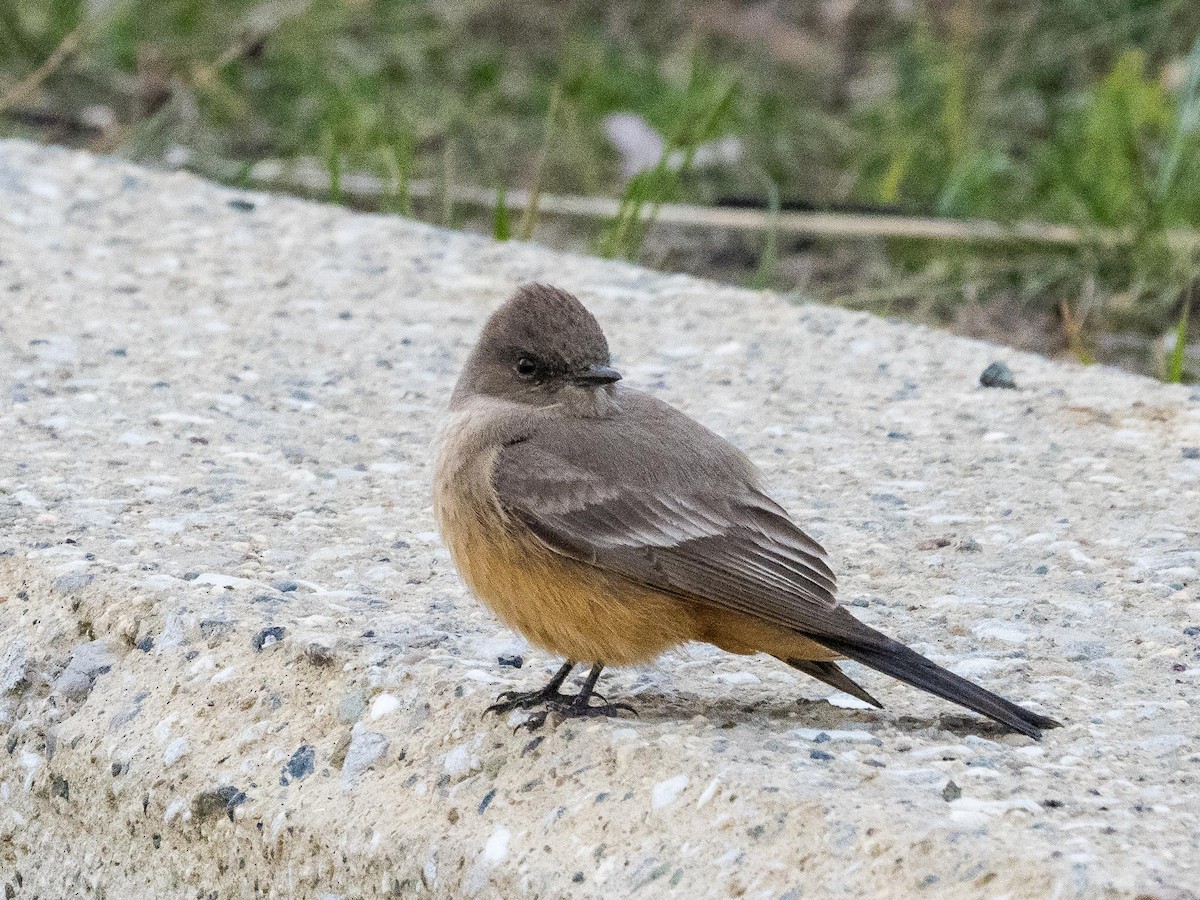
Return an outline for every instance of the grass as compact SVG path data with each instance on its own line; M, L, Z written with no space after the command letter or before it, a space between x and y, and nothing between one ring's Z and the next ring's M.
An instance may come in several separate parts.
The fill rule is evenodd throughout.
M618 213L599 238L596 250L603 257L619 256L630 259L636 258L659 205L682 196L682 184L691 172L697 150L720 135L729 117L736 85L729 77L697 68L693 71L681 96L671 109L671 117L663 132L666 136L659 159L653 167L634 175L625 187Z
M776 281L779 256L779 234L775 225L766 231L763 249L751 283L756 289L767 289L772 287ZM768 209L772 217L773 223L777 221L781 206L781 201L778 188L769 178L766 184Z
M319 159L330 175L330 200L345 201L341 182L352 170L374 173L387 185L382 209L449 225L470 224L503 239L543 237L536 199L543 193L620 196L620 212L600 229L575 236L605 255L682 264L678 253L647 249L647 230L659 203L754 203L767 210L848 208L1006 221L1035 220L1072 225L1098 237L1079 248L989 247L910 240L809 244L768 232L761 247L713 240L692 269L941 323L955 323L975 307L1009 310L1009 319L1049 321L1066 351L1082 361L1105 357L1110 334L1144 335L1147 345L1172 348L1144 367L1169 380L1195 379L1200 363L1188 344L1200 252L1176 235L1200 228L1200 4L1187 0L957 0L895 12L881 4L849 4L842 20L820 15L816 4L775 5L767 41L740 4L667 2L658 4L476 0L463 4L388 0L5 0L0 9L0 133L71 143L148 162L172 161L210 173L268 158ZM614 112L636 112L665 138L659 163L626 182L604 132L604 117ZM496 191L491 221L477 221L453 204L451 186L460 182ZM697 149L713 138L738 137L743 157L733 165L697 166ZM441 186L436 201L414 203L409 186L420 178ZM534 199L514 223L505 198L518 188ZM1116 248L1098 236L1108 228L1133 236Z

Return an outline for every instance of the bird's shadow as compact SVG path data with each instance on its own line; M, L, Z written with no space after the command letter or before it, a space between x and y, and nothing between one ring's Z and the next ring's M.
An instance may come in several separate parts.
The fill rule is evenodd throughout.
M950 733L960 738L972 736L994 739L1013 734L1009 728L984 718L951 711L930 716L894 715L885 710L837 707L824 700L777 698L748 702L726 697L711 699L646 691L634 697L616 698L630 703L636 711L636 716L621 715L621 721L662 724L686 722L698 715L704 716L721 729L732 729L740 726L767 727L769 723L781 723L790 728L809 728L837 730L866 726L884 727L908 734L927 734L931 729Z

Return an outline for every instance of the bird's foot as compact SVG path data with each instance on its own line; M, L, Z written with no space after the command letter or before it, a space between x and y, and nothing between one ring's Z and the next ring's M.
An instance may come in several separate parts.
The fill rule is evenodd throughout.
M491 705L484 711L484 715L491 713L502 715L518 709L528 709L542 705L558 705L568 704L575 699L573 695L566 695L559 692L556 687L549 686L542 689L528 692L506 691L499 695L496 702Z
M628 703L611 703L594 689L603 667L602 663L594 664L579 693L574 695L563 694L559 690L575 663L568 660L559 670L549 683L539 690L530 692L506 691L497 698L497 702L488 707L485 713L505 714L520 709L544 708L533 713L515 728L524 727L531 731L540 728L553 711L563 718L614 716L626 711L637 715L636 710ZM600 700L596 705L591 702L593 698Z
M618 717L623 711L638 716L637 711L632 705L622 702L613 703L605 702L592 704L592 694L566 695L560 694L556 697L543 703L547 708L532 713L527 719L516 726L517 729L522 728L532 731L540 729L545 723L551 713L557 713L561 718Z

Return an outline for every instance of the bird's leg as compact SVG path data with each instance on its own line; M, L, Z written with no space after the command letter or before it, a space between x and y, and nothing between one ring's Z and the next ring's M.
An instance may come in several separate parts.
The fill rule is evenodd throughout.
M558 692L560 688L576 664L572 661L567 661L544 687L536 691L527 692L505 691L497 698L497 702L488 707L484 714L491 712L502 714L518 709L525 709L551 702L570 702L573 698Z
M624 711L636 714L636 710L627 703L609 703L594 690L604 666L601 662L593 665L578 694L568 695L560 693L559 689L574 666L574 662L567 662L542 690L525 693L510 691L501 694L497 702L488 708L487 712L506 713L516 709L527 709L537 706L549 707L536 712L518 726L534 731L545 723L550 711L557 711L565 718L578 717L615 716ZM591 699L595 696L605 702L592 704Z
M615 716L624 711L637 715L636 710L628 703L610 703L600 695L595 693L595 686L604 667L604 663L595 663L591 669L579 693L572 698L569 704L560 710L565 717L604 716ZM594 696L598 697L602 702L598 704L592 704L590 699Z

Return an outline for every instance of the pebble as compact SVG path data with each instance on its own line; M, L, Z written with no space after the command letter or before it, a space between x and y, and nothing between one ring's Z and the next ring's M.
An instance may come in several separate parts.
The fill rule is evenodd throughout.
M163 755L164 765L169 767L180 760L190 752L190 744L186 737L181 736L173 740L165 749Z
M262 629L252 638L252 648L257 652L261 652L263 649L283 640L285 633L285 629L280 626L271 626Z
M352 786L359 776L378 762L387 752L391 742L386 736L378 732L369 731L356 724L342 766L342 781L344 789Z
M672 778L661 781L654 785L651 795L651 804L653 809L658 810L674 802L678 797L688 786L690 782L689 775L679 775Z
M350 692L343 696L339 703L338 712L339 719L344 722L352 724L361 718L366 707L365 699L358 692Z
M10 641L0 655L0 696L10 693L26 682L32 663L27 651L27 643L22 639L16 638Z
M55 692L68 699L75 700L83 699L91 690L96 678L109 671L116 664L118 657L113 651L107 639L101 639L76 647L67 666L54 683Z
M94 580L94 575L87 573L76 573L62 576L55 580L52 589L59 593L75 593L89 586Z
M486 862L492 865L499 863L507 856L511 835L511 830L502 825L497 825L485 844L483 851L483 857Z
M1016 385L1014 375L1006 363L997 361L988 365L981 374L979 380L980 384L985 387L1015 389Z
M302 745L292 755L285 766L280 779L280 785L286 785L291 780L300 780L313 772L315 768L315 749L310 745Z
M481 764L478 756L471 752L470 746L465 743L457 746L447 753L443 760L443 771L452 777L460 777L481 768Z
M372 702L369 715L372 721L388 715L400 709L402 705L401 700L393 694L387 693L378 695Z
M222 619L205 619L200 622L200 630L201 634L205 639L210 640L224 637L234 630L235 626L233 622Z

